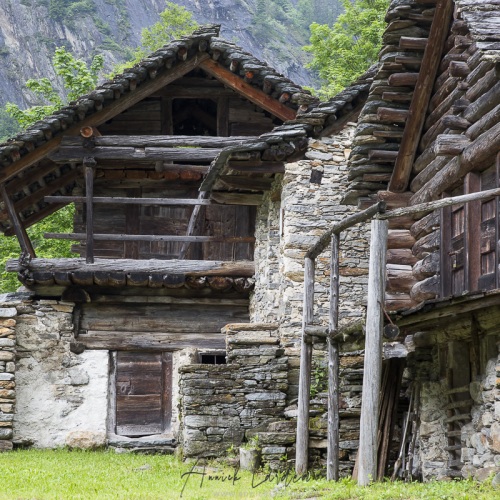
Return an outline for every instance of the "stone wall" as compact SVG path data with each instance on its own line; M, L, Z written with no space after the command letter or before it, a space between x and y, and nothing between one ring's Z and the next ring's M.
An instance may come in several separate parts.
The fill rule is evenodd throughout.
M413 472L415 476L421 476L424 481L446 479L453 477L473 477L479 480L484 480L491 474L499 474L498 479L500 484L500 356L488 360L483 374L469 384L469 391L463 394L464 408L459 412L465 415L461 427L461 435L459 441L461 448L456 451L458 458L454 458L447 449L450 444L447 438L446 420L451 417L447 411L448 401L448 382L441 374L439 355L440 345L425 347L418 347L410 357L409 362L413 380L420 385L419 423L416 453ZM461 469L452 463L459 461L464 465Z
M246 430L258 427L282 416L285 408L286 393L288 388L287 375L288 361L279 343L276 324L233 324L225 327L228 365L186 365L179 368L180 392L180 412L183 419L180 440L185 457L208 456L222 456L231 445L240 446Z
M20 302L11 294L0 295L0 451L10 451L13 447L12 441L13 435L13 420L16 400L15 359L16 352L15 331L17 312L16 305Z
M484 480L492 473L499 477L496 484L500 484L500 353L497 358L493 358L488 361L484 377L480 380L471 384L471 396L474 401L474 405L471 412L472 421L462 427L462 461L465 463L461 473L466 477L472 476L479 480Z
M348 180L347 162L354 130L354 124L348 124L341 133L333 137L310 141L306 159L286 165L286 171L282 178L277 180L273 190L266 196L258 212L257 220L255 262L256 266L256 284L250 307L251 321L275 321L279 323L279 336L289 360L289 380L288 402L292 402L298 393L300 335L302 322L303 270L305 252L333 222L343 219L358 208L341 205L341 199L347 188ZM369 224L363 224L344 232L341 237L340 254L340 326L361 331L361 324L365 314L368 272ZM328 323L329 252L325 251L317 260L315 298L315 322ZM346 349L358 348L351 345Z
M74 340L72 315L74 304L53 300L27 300L18 300L15 306L17 311L16 338L16 412L14 418L14 443L44 448L67 445L78 446L93 446L104 445L106 441L106 432L108 381L108 351L86 351L80 354L71 353L71 344Z

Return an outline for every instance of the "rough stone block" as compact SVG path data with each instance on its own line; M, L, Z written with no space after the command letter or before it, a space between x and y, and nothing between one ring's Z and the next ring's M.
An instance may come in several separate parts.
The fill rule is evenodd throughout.
M475 451L475 448L462 448L461 451L461 461L465 463L466 462L472 462Z
M248 394L245 396L247 400L252 401L282 401L286 399L286 394L281 392L276 393L274 392L260 392L256 393Z
M7 362L6 364L5 371L9 373L14 373L15 371L15 363L13 362Z
M4 440L0 440L0 452L4 452L11 451L13 448L13 443L10 441Z
M7 413L13 413L14 409L14 405L12 404L0 404L0 412Z
M488 479L491 475L495 475L499 473L500 473L500 467L486 467L484 468L478 469L474 475L474 477L477 481L482 482Z
M16 324L16 320L11 318L7 318L9 319L0 319L0 327L14 327Z
M494 422L491 427L490 432L490 436L492 443L491 447L495 452L500 453L500 422Z
M239 417L231 417L223 416L225 417L210 415L187 415L184 419L184 423L186 427L195 428L221 427L226 428L239 426L240 422Z
M11 373L0 373L0 381L10 381L14 380L15 376Z
M71 448L91 450L92 449L97 449L106 446L107 442L106 435L104 432L82 431L73 431L67 434L65 441L66 446Z
M13 435L13 432L11 428L0 428L0 440L4 440L11 439Z
M16 358L15 357L14 353L6 351L0 351L0 361L12 361Z
M17 316L17 309L14 307L3 307L5 308L0 308L0 318L12 318L16 316Z

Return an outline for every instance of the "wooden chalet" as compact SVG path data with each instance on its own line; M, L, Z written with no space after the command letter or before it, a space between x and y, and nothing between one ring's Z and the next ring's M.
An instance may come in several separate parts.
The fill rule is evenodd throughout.
M380 56L380 64L366 104L360 115L349 166L350 188L344 200L363 209L378 201L386 201L389 212L377 217L389 220L386 260L385 310L395 312L396 323L411 350L408 360L415 382L410 411L415 425L421 429L418 442L402 446L416 461L424 478L486 476L488 471L497 473L500 414L491 408L500 400L499 386L486 381L494 377L500 337L498 314L500 301L499 284L499 259L500 91L500 16L498 2L484 0L417 0L405 2L392 2L386 17L388 23ZM414 474L417 469L410 458L406 474ZM482 435L485 446L479 446Z

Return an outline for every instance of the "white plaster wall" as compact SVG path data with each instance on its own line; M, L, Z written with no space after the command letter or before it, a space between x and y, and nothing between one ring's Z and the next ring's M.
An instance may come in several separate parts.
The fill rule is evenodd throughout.
M77 431L91 433L94 439L101 442L105 439L108 404L108 370L109 356L107 351L86 351L81 354L75 354L70 351L70 343L74 341L72 315L73 304L41 299L19 307L16 328L16 409L14 419L14 440L42 448L65 446L68 435Z
M86 351L78 356L80 363L76 366L66 368L55 364L56 360L49 355L45 359L37 360L31 357L22 359L18 364L16 377L17 387L16 414L14 424L14 439L32 442L35 447L48 448L63 446L69 433L76 431L87 431L105 435L108 403L108 351Z

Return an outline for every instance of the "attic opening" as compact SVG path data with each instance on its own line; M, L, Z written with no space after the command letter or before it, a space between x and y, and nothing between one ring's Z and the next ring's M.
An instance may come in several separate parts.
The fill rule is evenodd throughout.
M210 99L191 99L180 98L172 100L173 134L176 135L207 136L217 136L217 105L215 101Z

